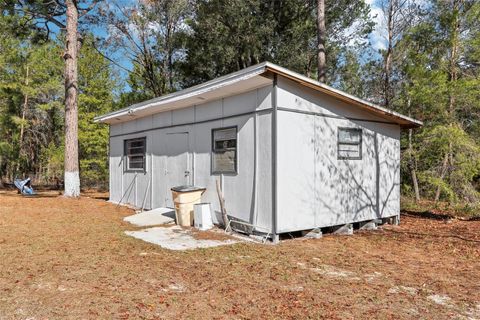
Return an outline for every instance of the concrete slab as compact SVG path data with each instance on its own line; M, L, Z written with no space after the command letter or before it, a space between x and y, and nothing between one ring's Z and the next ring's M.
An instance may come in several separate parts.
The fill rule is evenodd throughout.
M141 240L161 246L163 248L171 250L190 250L200 248L206 248L232 244L240 242L239 240L203 240L195 239L188 230L185 230L178 226L175 225L170 227L156 227L135 231L125 231L125 234Z
M124 218L124 222L125 221L137 226L143 227L159 225L167 224L175 222L175 213L174 209L168 208L157 208L152 210L143 212L129 216Z

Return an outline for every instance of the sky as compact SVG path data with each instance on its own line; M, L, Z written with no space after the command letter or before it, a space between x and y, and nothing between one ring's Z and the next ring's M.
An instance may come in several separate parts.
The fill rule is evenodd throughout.
M365 0L367 4L369 4L371 9L370 14L371 19L375 22L375 27L374 31L370 34L369 39L373 49L378 50L382 49L386 49L386 39L384 29L384 16L378 0Z

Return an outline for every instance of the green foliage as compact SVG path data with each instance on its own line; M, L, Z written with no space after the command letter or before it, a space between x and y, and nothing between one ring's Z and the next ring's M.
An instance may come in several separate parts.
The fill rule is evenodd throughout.
M0 137L3 142L7 143L12 147L0 149L0 173L11 178L37 171L40 152L42 147L47 145L57 134L54 127L57 120L58 107L63 95L61 75L62 71L59 47L54 42L40 43L36 42L36 33L21 32L7 27L0 38L0 94ZM21 22L25 23L24 18L12 15L14 16L0 16L0 25L16 25Z
M53 40L38 42L34 34L24 33L20 38L17 31L6 28L7 32L0 35L0 116L0 175L9 179L33 174L46 183L56 183L63 180L63 132L64 124L63 97L64 93L63 82L63 67L61 44ZM94 116L111 111L114 99L113 94L116 84L108 61L93 48L93 36L86 35L79 56L79 140L81 177L86 185L105 185L108 178L108 127L93 123ZM15 16L0 16L0 25L18 24L23 18Z
M189 35L186 48L186 58L183 64L184 85L192 85L265 61L270 61L299 72L314 77L316 73L316 3L311 1L284 0L280 1L241 0L199 0L195 13L195 18L187 21L192 31ZM364 1L341 0L329 3L326 13L327 29L327 61L329 78L334 82L339 75L337 66L344 59L343 52L346 47L359 45L371 30L372 25L368 16L369 8Z
M192 3L188 0L158 0L154 1L140 1L136 6L126 7L114 6L108 14L104 15L109 31L109 41L116 50L129 58L133 67L128 75L127 82L131 90L128 94L124 92L124 96L132 96L126 100L137 100L141 97L150 98L168 93L177 90L180 77L178 64L184 55L185 40L187 31L185 21L192 16Z
M401 70L402 75L401 82L403 88L396 107L400 111L406 112L425 121L426 126L414 136L413 148L407 156L403 156L403 168L407 167L406 161L411 161L411 157L415 158L422 195L433 198L438 193L442 199L452 202L478 203L480 199L476 185L476 181L480 175L480 146L478 142L480 117L480 102L479 97L480 81L478 69L479 65L473 58L479 49L474 46L478 34L479 24L472 23L472 15L478 16L480 6L478 2L469 1L448 3L439 1L433 1L428 16L424 16L416 25L411 27L399 43L398 49L403 55ZM405 169L403 180L410 180L405 175ZM407 107L407 100L412 107Z
M475 202L479 200L479 193L473 188L472 183L475 177L480 174L480 147L475 140L458 125L452 124L450 125L440 125L430 128L426 128L419 137L422 142L422 146L417 155L423 160L420 169L420 179L425 185L426 191L434 190L438 187L448 202L459 200L470 202ZM446 154L448 154L447 167L446 172L443 178L439 177L439 173L442 169L442 164L438 159L444 159Z
M393 93L388 105L398 111L425 122L425 127L402 135L402 193L414 194L412 171L417 174L421 197L464 203L475 209L479 203L480 163L480 2L473 0L451 1L429 0L425 2L406 1L405 11L400 12L392 45L390 88L384 85L387 50L373 51L366 41L373 26L366 1L341 0L326 3L327 51L327 82L337 88L377 103L386 102L387 93ZM98 11L108 27L108 48L122 53L132 67L126 78L129 90L116 96L118 85L111 63L95 49L100 43L84 31L79 61L79 146L82 185L105 185L108 178L108 127L92 122L95 116L220 76L268 60L316 79L316 0L286 0L270 1L250 0L140 1L137 6L106 6ZM0 176L7 177L36 173L51 182L63 177L63 90L62 32L53 37L27 17L18 15L19 6L24 6L40 15L51 11L59 23L65 22L61 10L54 2L30 1L6 1L1 4L0 32ZM92 25L84 24L86 30Z
M116 86L108 61L93 48L94 40L92 36L87 36L84 40L79 57L79 133L79 146L80 172L82 185L87 186L106 186L108 179L108 148L109 134L108 127L102 124L95 123L93 120L95 116L106 113L112 110L113 100L113 93Z
M41 173L43 181L49 184L56 184L63 180L64 162L64 146L63 142L59 146L53 142L51 142L41 150L40 161L43 165L44 169Z

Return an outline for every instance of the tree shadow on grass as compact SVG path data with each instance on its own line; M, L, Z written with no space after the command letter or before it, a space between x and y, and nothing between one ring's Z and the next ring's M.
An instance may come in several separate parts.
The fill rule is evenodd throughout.
M31 195L24 195L17 193L11 192L7 192L9 193L0 193L0 197L15 197L28 199L31 198L55 198L61 196L61 194L55 193L39 193Z
M416 211L403 210L401 214L404 215L411 216L424 219L439 220L447 220L455 218L454 216L448 214L444 214L434 213L430 211L424 211L420 212Z

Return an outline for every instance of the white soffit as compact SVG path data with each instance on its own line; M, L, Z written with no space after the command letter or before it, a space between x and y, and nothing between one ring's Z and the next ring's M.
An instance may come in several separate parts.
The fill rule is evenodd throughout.
M117 123L143 117L161 112L188 107L194 105L199 105L210 101L245 92L272 84L273 80L263 75L265 71L265 67L266 63L257 65L223 77L218 78L196 86L167 95L149 100L131 106L127 108L112 112L95 118L94 122L113 123Z

